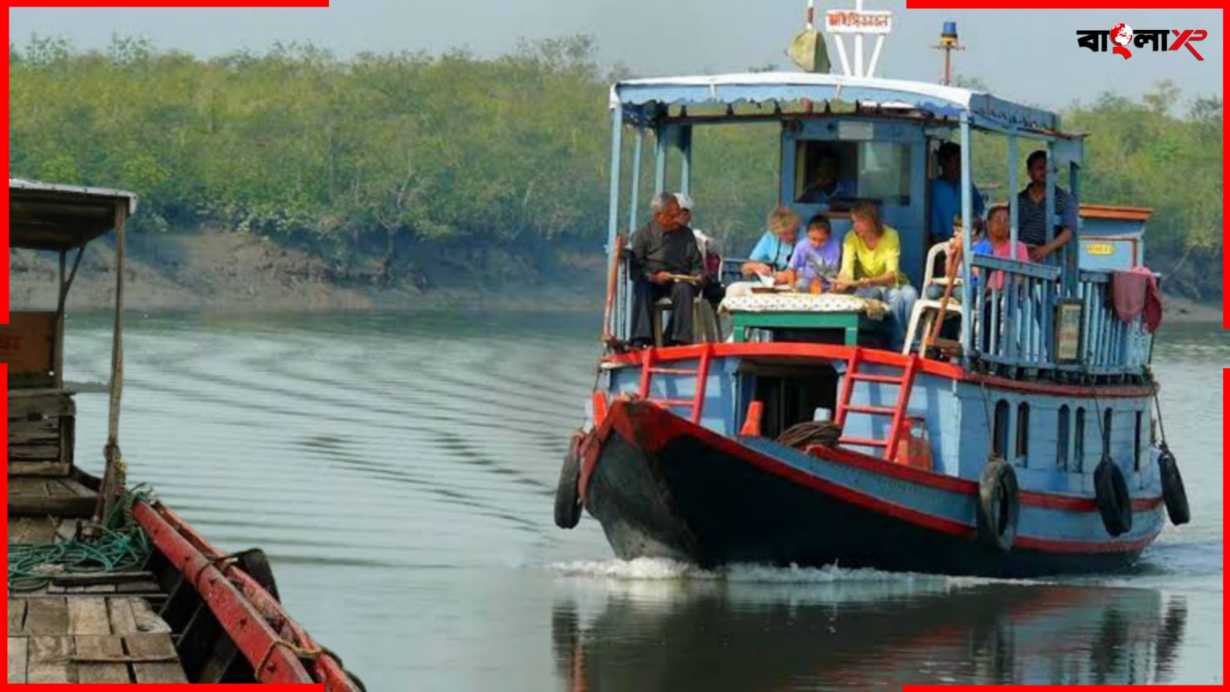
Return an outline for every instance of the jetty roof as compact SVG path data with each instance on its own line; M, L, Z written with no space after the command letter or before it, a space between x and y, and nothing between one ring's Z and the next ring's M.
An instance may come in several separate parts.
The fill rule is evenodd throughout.
M1055 113L1002 99L983 91L924 82L800 72L758 72L700 76L687 76L624 80L613 85L610 91L610 107L623 107L627 119L647 122L660 108L673 106L808 101L816 102L841 101L886 107L907 108L930 114L937 118L955 118L968 113L976 126L1008 131L1026 131L1058 137L1059 119Z
M49 250L65 250L80 246L115 228L117 205L125 205L128 217L137 209L137 195L131 192L113 189L48 183L10 177L9 183L10 211L10 247Z

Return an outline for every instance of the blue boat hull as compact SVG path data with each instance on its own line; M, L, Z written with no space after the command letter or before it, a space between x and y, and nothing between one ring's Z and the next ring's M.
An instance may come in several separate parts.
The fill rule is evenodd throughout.
M630 401L616 403L591 449L582 478L586 510L601 523L614 552L624 560L645 556L674 558L706 566L745 562L818 566L836 563L843 566L1000 577L1028 577L1059 573L1115 571L1131 565L1161 529L1163 518L1160 502L1137 500L1133 531L1115 540L1104 534L1092 500L1029 494L1029 506L1023 506L1017 544L1007 553L988 548L976 539L973 485L847 452L833 452L832 459L816 458L766 440L728 438L691 423L651 403Z

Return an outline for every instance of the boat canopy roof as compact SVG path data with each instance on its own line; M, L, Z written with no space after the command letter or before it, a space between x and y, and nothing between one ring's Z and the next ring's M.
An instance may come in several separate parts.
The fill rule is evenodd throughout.
M654 120L663 109L678 105L733 105L739 103L791 102L807 99L813 102L843 101L885 107L908 108L930 114L937 119L956 118L968 113L974 126L1009 132L1029 132L1050 136L1061 136L1058 116L1052 112L1004 100L982 91L923 82L800 72L761 72L699 76L688 76L625 80L611 86L610 107L623 109L625 119L644 124Z
M10 247L46 250L66 250L81 246L113 229L116 224L116 209L123 204L127 216L131 216L137 209L137 195L131 192L102 188L47 183L10 177Z

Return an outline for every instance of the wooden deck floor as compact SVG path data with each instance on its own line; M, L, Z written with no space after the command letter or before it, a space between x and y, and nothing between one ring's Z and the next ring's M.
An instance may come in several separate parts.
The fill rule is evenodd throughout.
M103 578L68 575L53 580L49 585L32 593L11 593L8 602L8 682L13 683L187 682L173 642L171 630L154 609L165 597L150 573L132 572ZM9 476L9 543L45 543L70 537L76 528L72 518L91 514L95 493L69 478Z

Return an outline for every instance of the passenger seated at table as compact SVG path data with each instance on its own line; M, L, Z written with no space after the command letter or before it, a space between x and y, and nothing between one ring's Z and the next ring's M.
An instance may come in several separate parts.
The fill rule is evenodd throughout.
M798 238L800 220L797 214L786 206L778 206L768 216L766 222L768 229L754 247L747 261L739 268L745 277L760 277L759 281L736 282L726 287L726 295L735 297L750 295L754 287L786 284L789 280L788 270Z
M834 284L834 292L851 292L860 297L878 299L888 305L892 322L892 337L891 350L900 351L902 347L917 294L900 268L900 237L896 230L883 224L877 207L869 202L860 202L851 209L852 228L846 235L843 242L840 273Z
M797 214L786 206L778 206L768 216L766 222L768 229L758 241L749 255L749 261L744 263L741 268L742 274L748 277L782 275L788 268L797 239L800 220Z
M634 295L631 340L634 347L646 347L653 344L651 313L655 302L665 296L671 300L671 318L662 333L666 345L688 344L693 341L693 301L703 281L702 259L692 231L683 223L677 198L672 193L663 193L655 197L651 205L653 219L649 224L635 232L631 239L632 259L631 275L634 280Z
M807 226L806 237L800 241L794 250L788 272L790 276L787 282L801 291L823 292L832 290L832 284L840 267L841 253L841 243L833 237L831 224L827 216L818 213L810 219Z

